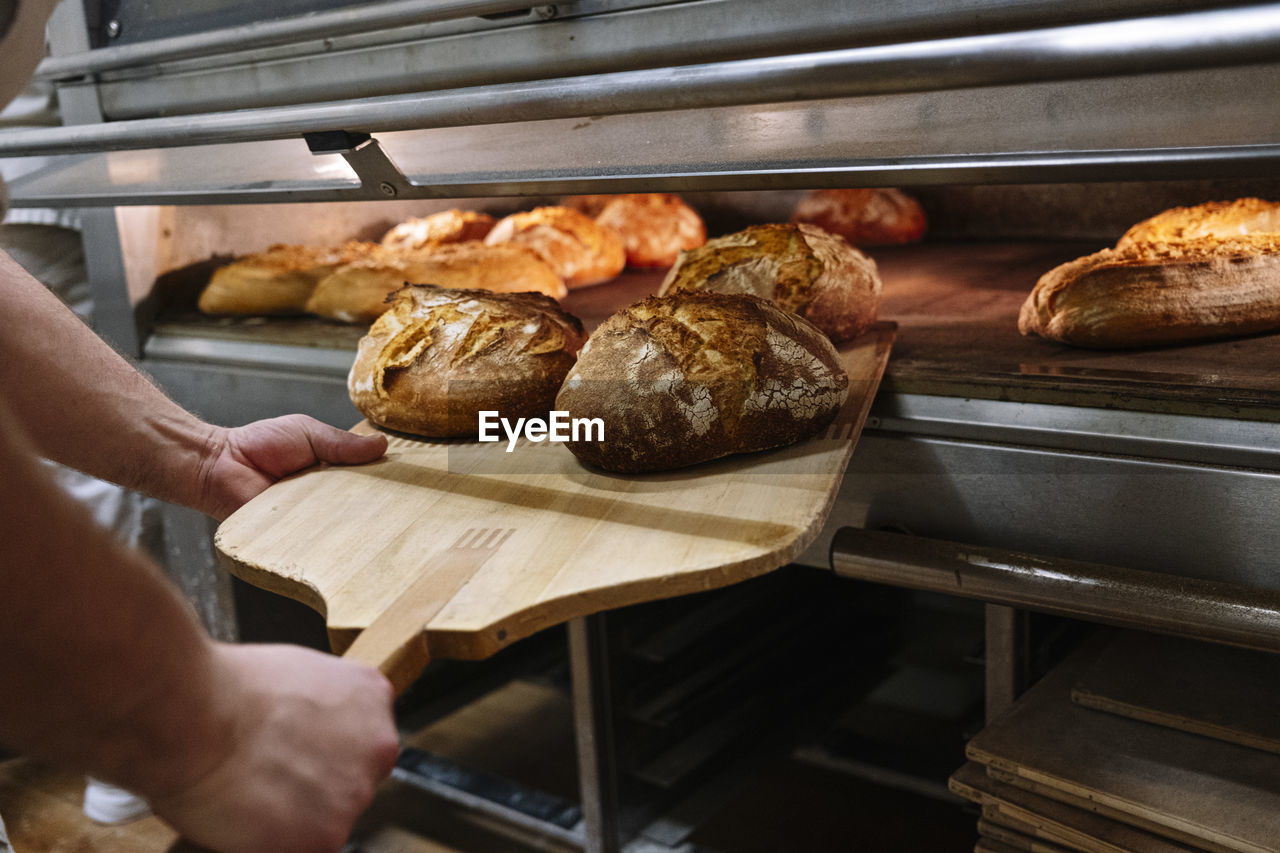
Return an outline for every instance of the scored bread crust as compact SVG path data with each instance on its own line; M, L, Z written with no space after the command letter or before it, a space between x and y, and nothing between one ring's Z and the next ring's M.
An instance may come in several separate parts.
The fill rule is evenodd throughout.
M594 218L598 224L616 230L622 238L628 266L638 268L667 267L674 263L681 251L698 247L706 242L705 225L697 212L676 195L655 193L592 197L581 203L589 209L596 207L598 199L603 199Z
M812 324L759 297L694 291L646 299L611 316L592 334L556 398L556 408L575 418L600 418L604 425L604 441L571 440L566 446L585 464L608 471L632 473L680 468L732 454L785 446L817 433L834 418L848 394L848 377L830 340Z
M562 310L552 298L532 293L503 294L473 289L457 289L411 284L394 293L389 309L377 319L360 342L348 379L349 396L358 410L372 422L386 428L431 437L476 436L479 410L495 410L508 419L546 416L585 336L580 320Z
M448 244L483 240L497 221L491 216L482 212L451 209L419 218L411 218L390 229L382 238L381 245L394 249L421 249Z
M900 244L920 241L927 228L926 214L914 198L894 188L858 188L854 189L827 189L811 191L798 202L791 217L791 221L809 223L842 237L855 246Z
M567 294L567 288L551 267L532 251L516 245L490 246L474 241L413 250L382 249L335 270L318 283L306 306L310 313L349 323L373 321L386 310L388 297L407 283L432 284L453 288L471 288L497 292L538 292L558 300Z
M766 298L813 323L836 343L855 337L876 321L882 286L875 262L838 236L808 224L769 224L752 226L738 232L708 241L704 246L682 253L659 287L658 295L697 290L722 293L746 293Z
M1280 234L1262 233L1227 239L1204 237L1174 243L1129 241L1121 248L1104 250L1063 264L1042 276L1019 311L1018 330L1071 345L1100 348L1144 347L1257 333L1280 328Z
M1207 238L1230 239L1257 233L1280 233L1280 203L1247 197L1229 201L1215 201L1189 207L1172 208L1135 225L1125 233L1117 244L1117 250L1133 244L1165 242L1170 243Z
M626 258L621 236L614 230L600 225L587 215L566 207L548 206L509 215L498 222L483 241L489 245L508 243L525 246L538 254L551 266L570 289L600 283L616 277L625 268Z
M319 281L340 266L376 252L379 247L374 243L350 242L337 247L317 247L298 245L275 244L263 252L240 257L213 272L209 282L199 296L197 305L200 311L211 314L299 314L305 312L307 302Z

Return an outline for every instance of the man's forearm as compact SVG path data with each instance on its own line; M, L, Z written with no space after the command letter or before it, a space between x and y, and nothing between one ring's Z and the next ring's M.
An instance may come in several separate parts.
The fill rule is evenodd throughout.
M0 540L5 546L0 558L0 649L0 741L69 767L84 769L144 793L189 786L214 765L233 736L212 645L179 595L143 557L129 551L93 523L85 510L61 492L25 442L22 429L0 401Z
M9 257L0 251L0 314L9 320L0 341L0 384L7 404L42 455L91 474L175 502L193 506L200 494L202 470L216 431L174 403L96 335Z

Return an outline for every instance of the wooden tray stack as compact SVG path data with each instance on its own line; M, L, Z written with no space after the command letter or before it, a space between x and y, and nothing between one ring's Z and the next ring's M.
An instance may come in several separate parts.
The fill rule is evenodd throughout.
M1054 670L968 743L969 762L950 777L950 790L982 807L977 851L1012 851L1112 853L1270 853L1280 850L1280 657L1136 632L1100 636Z

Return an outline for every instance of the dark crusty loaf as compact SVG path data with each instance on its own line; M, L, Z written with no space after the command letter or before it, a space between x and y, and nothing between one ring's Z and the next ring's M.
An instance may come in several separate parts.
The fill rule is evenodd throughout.
M1170 344L1255 333L1280 328L1280 234L1260 233L1227 239L1209 237L1166 243L1125 242L1122 248L1104 250L1061 265L1041 277L1020 310L1018 330L1071 345L1100 348L1127 348Z
M538 293L502 293L411 284L394 293L390 308L379 317L361 341L347 382L353 404L373 423L396 430L432 437L477 435L479 410L495 410L508 418L546 416L585 336L580 320L562 311L554 300Z
M661 284L659 295L698 290L725 293L747 293L771 300L784 309L804 317L837 342L857 336L876 320L882 287L875 262L837 236L811 225L769 224L748 227L742 231L710 240L703 246L682 253Z
M567 447L585 464L610 471L631 473L678 468L729 455L787 445L817 433L831 421L848 395L848 378L829 339L813 325L765 300L752 296L691 292L650 298L609 317L592 335L556 398L556 409L568 411L570 418L600 418L604 425L604 441L570 441Z

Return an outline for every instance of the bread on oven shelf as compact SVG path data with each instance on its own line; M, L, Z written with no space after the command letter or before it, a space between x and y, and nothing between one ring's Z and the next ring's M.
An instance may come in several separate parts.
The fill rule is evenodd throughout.
M215 271L200 297L198 307L207 314L256 315L312 314L346 323L370 323L386 309L385 300L407 282L507 292L531 291L559 299L570 289L613 280L628 264L634 267L668 267L681 250L705 243L705 228L699 215L675 195L664 194L628 194L615 196L578 197L579 207L546 206L496 219L484 212L454 209L409 219L388 230L379 243L351 242L338 247L276 245L263 252L242 256Z
M615 230L602 226L584 213L562 206L544 206L509 215L498 222L485 238L487 245L509 244L526 247L536 253L553 268L570 289L604 282L616 277L625 268L625 252L621 237Z
M847 189L822 189L809 192L797 203L791 217L791 222L812 224L842 237L854 246L873 246L912 243L922 239L927 228L926 215L916 199L896 188L851 188Z
M319 247L277 244L262 252L241 257L215 270L199 297L198 306L202 312L211 314L258 315L284 315L305 313L308 299L321 279L340 267L377 250L377 244L353 242L336 247Z
M1258 333L1280 329L1280 205L1251 198L1168 210L1132 227L1115 246L1058 266L1041 277L1019 311L1018 330L1069 345L1102 348L1130 348L1168 345Z
M417 249L389 249L384 247L337 269L319 281L306 304L308 313L348 323L371 323L388 308L388 299L406 283L430 283L446 287L476 289L499 293L535 292L558 300L568 293L565 284L551 267L531 250L512 244L487 245L476 240Z
M745 293L765 298L813 323L836 343L856 336L876 321L882 286L875 262L841 238L809 224L768 224L755 226L708 241L705 246L682 253L667 274L658 293L662 295L694 290L727 293Z
M663 193L575 196L564 199L562 204L592 217L598 224L616 231L622 236L627 266L634 268L669 267L675 262L680 252L703 245L707 238L705 225L700 215L677 195Z
M497 221L491 216L482 212L451 209L424 217L413 217L393 227L382 237L381 244L387 248L420 250L447 244L483 240Z

